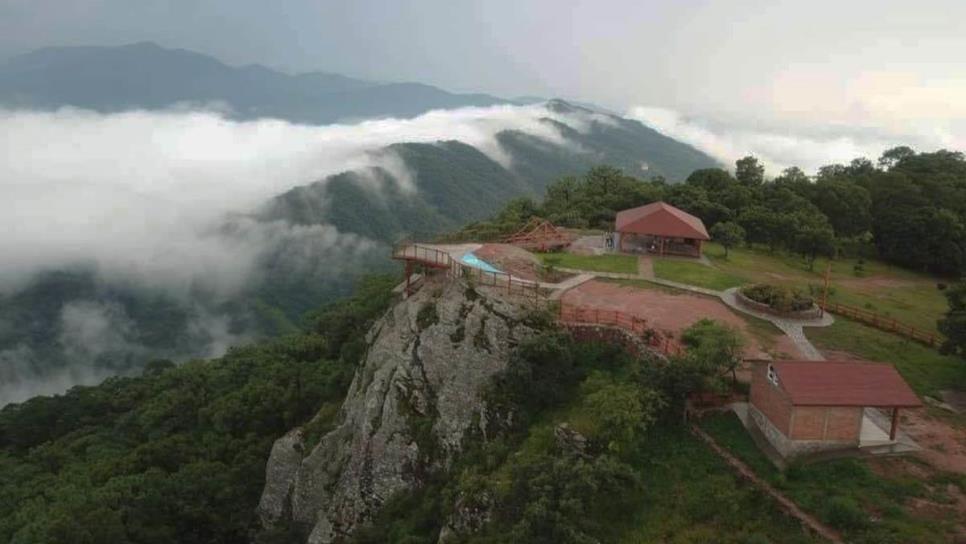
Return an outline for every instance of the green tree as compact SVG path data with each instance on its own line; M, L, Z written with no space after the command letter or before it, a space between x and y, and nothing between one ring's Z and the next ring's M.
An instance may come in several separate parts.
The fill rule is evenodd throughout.
M915 156L915 151L906 146L898 146L885 151L880 157L877 162L879 167L884 170L889 170L904 160L911 157Z
M794 237L794 250L805 258L808 264L809 270L813 270L816 259L819 255L832 256L835 251L835 237L832 228L828 225L823 215L820 220L816 218L799 218L798 224Z
M775 185L784 185L790 187L797 192L803 187L807 187L811 182L810 178L799 167L793 166L783 170L780 176L776 177L774 181Z
M683 358L684 364L698 376L702 387L709 389L722 389L724 385L721 381L722 377L730 373L732 377L732 381L736 383L736 370L741 361L744 344L741 334L734 328L709 319L701 319L682 332L681 340L686 349Z
M744 240L746 235L745 230L741 225L733 222L719 222L712 227L710 232L712 239L722 245L725 249L725 258L728 258L729 249L741 244Z
M966 281L961 281L945 292L949 307L943 319L938 322L938 328L941 333L946 336L946 340L942 347L943 352L966 357Z
M871 205L872 207L871 195L867 189L843 178L826 178L818 181L811 192L812 196L811 201L829 220L837 236L844 237L856 236L870 230L872 226Z
M582 384L583 404L581 412L588 415L593 428L588 430L591 437L597 440L613 453L620 453L627 450L633 443L655 420L665 405L663 397L658 391L627 382L618 382L603 373L594 373Z
M735 177L742 185L755 187L762 184L764 180L764 166L760 164L757 158L750 156L746 156L736 161Z

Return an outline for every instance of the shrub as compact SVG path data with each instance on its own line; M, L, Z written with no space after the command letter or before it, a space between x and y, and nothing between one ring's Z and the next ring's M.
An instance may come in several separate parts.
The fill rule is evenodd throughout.
M846 497L839 496L831 498L826 505L824 512L824 517L827 523L838 529L845 530L853 530L861 528L867 521L867 516L853 499Z
M741 288L741 293L753 301L768 305L772 309L782 312L790 312L803 311L813 307L813 298L799 290L768 284L756 284Z

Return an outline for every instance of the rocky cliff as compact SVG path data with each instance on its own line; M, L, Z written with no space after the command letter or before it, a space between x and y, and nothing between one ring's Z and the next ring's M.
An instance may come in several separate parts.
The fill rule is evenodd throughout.
M299 428L275 442L266 471L266 483L258 510L264 525L294 524L305 529L311 544L338 542L369 519L391 495L421 485L430 472L446 467L461 448L464 436L471 431L483 432L488 415L481 393L492 376L507 366L514 345L536 332L525 324L526 305L455 282L427 283L419 292L394 306L368 333L368 347L340 412L341 423L310 449Z

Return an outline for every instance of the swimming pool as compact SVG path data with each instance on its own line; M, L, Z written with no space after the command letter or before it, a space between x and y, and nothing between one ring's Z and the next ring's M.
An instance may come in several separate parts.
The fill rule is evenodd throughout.
M494 267L488 263L480 259L472 252L467 252L462 255L461 260L464 264L489 272L496 273L502 273L502 271Z

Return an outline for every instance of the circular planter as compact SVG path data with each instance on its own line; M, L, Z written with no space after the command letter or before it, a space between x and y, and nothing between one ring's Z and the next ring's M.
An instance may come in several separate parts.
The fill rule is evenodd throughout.
M817 319L822 316L822 312L820 308L813 303L811 308L805 310L785 312L777 310L766 304L755 301L749 298L738 289L735 293L738 304L749 309L765 313L779 317L795 319Z

